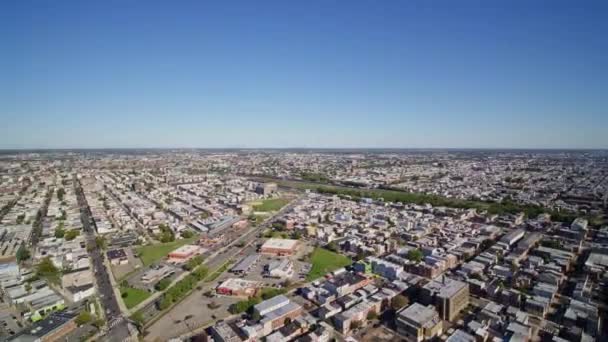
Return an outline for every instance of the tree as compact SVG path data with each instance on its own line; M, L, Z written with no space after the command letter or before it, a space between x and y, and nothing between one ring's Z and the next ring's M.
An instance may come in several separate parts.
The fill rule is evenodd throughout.
M167 278L163 279L160 280L160 281L156 283L155 288L156 290L161 291L166 290L164 289L168 288L171 283L171 280Z
M194 236L194 232L193 232L190 230L186 230L181 233L181 235L182 237L188 239L186 238L190 238Z
M204 260L204 258L203 257L199 255L200 256L196 256L190 259L183 267L185 270L190 271L192 270L201 264Z
M97 248L104 250L106 249L106 241L104 237L102 236L96 236L95 241Z
M23 245L22 243L17 251L16 256L17 261L20 262L29 259L31 255L30 254L29 250L26 248L24 244Z
M408 305L409 303L409 298L401 294L394 297L391 302L391 308L396 311Z
M98 319L93 322L93 324L98 330L102 328L105 324L105 321L101 318Z
M86 324L92 321L93 318L91 314L87 311L81 311L79 315L77 316L75 321L77 325L81 326L82 325Z
M143 325L145 321L145 320L142 313L140 311L136 311L131 317L132 320L139 326Z
M336 242L334 241L330 241L326 246L326 248L332 251L337 252L339 251L339 248Z
M378 318L378 314L374 311L369 311L367 315L367 320L374 320Z
M173 301L172 296L166 293L162 298L158 305L159 309L161 310L165 310L166 309L171 305Z
M43 276L54 275L58 273L60 271L55 266L49 256L40 261L36 267L37 273L38 275Z
M410 260L415 262L419 262L423 259L423 255L421 251L417 249L413 249L408 252L407 257Z
M57 192L57 197L59 201L63 201L63 200L65 194L65 192L64 188L59 188Z
M159 230L161 230L161 232L157 238L163 243L175 241L175 237L174 233L170 228L168 225L163 223L158 226Z
M63 228L63 223L62 221L55 231L54 236L57 238L63 238L65 234L65 230Z
M79 230L72 229L74 230L70 230L65 233L64 238L66 241L70 241L74 239L81 234Z

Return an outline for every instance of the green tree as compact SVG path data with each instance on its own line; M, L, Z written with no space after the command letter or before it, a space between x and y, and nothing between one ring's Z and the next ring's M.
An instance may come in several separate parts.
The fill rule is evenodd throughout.
M46 257L39 262L36 267L36 271L38 275L43 276L55 275L58 274L59 270L55 266L52 261L50 257Z
M77 325L81 326L82 325L86 324L92 321L93 319L92 315L87 311L85 310L86 311L81 311L79 315L77 316L75 321Z
M70 230L65 233L64 238L66 241L70 241L76 238L76 237L80 235L80 231L75 229L71 230Z
M98 330L102 328L105 324L105 321L101 318L98 319L93 322L93 324Z
M145 322L145 320L143 315L140 311L136 311L131 317L131 318L136 324L140 326L144 324Z
M168 288L171 283L171 280L167 278L165 278L156 283L155 288L156 290L161 291L162 291Z
M413 249L408 252L407 257L410 260L416 262L420 262L423 258L423 253L418 249Z
M107 246L106 245L106 239L102 236L96 236L95 241L97 248L104 250L105 250Z
M31 255L30 256L30 251L26 248L24 244L22 243L17 251L16 256L17 261L20 262L29 259Z
M57 197L59 201L63 201L63 200L65 194L65 192L64 188L59 188L57 192Z
M391 308L396 311L408 305L409 303L409 298L401 294L394 297L391 302Z
M158 306L160 310L164 310L168 308L172 303L173 301L172 296L170 296L167 292L162 298L159 303Z
M181 236L186 239L189 238L193 237L195 233L190 230L186 230L182 232L181 231Z
M65 234L65 230L63 228L63 222L61 222L57 228L55 230L54 236L57 238L63 238Z
M205 259L201 256L196 256L192 258L182 267L186 270L189 271L194 269L201 264L204 260Z

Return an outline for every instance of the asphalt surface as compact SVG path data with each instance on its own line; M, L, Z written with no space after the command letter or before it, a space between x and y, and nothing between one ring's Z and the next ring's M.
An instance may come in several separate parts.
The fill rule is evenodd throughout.
M75 190L81 214L81 220L83 224L87 245L94 246L89 252L92 262L100 299L106 314L107 328L105 338L110 341L123 341L130 336L127 320L122 315L110 281L110 277L103 261L103 252L97 248L95 240L96 234L95 224L91 216L90 209L87 202L79 182L75 182Z

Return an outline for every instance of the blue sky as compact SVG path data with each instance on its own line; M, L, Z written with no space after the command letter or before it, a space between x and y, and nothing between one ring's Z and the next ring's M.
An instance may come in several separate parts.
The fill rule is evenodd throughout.
M0 148L145 147L297 147L608 148L608 1L222 1L215 4L204 1L124 1L2 1L0 10Z

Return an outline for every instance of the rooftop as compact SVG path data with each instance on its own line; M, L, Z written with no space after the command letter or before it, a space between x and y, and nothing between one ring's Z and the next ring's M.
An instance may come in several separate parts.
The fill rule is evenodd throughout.
M272 239L269 239L263 244L262 248L265 249L293 249L297 246L298 240L288 239L284 239L270 238Z
M435 318L439 316L433 305L425 306L418 303L415 303L398 312L398 316L414 322L422 326L430 322Z
M443 276L437 280L433 280L425 285L424 288L432 292L436 293L440 297L449 298L453 296L467 286L467 284L463 282Z

